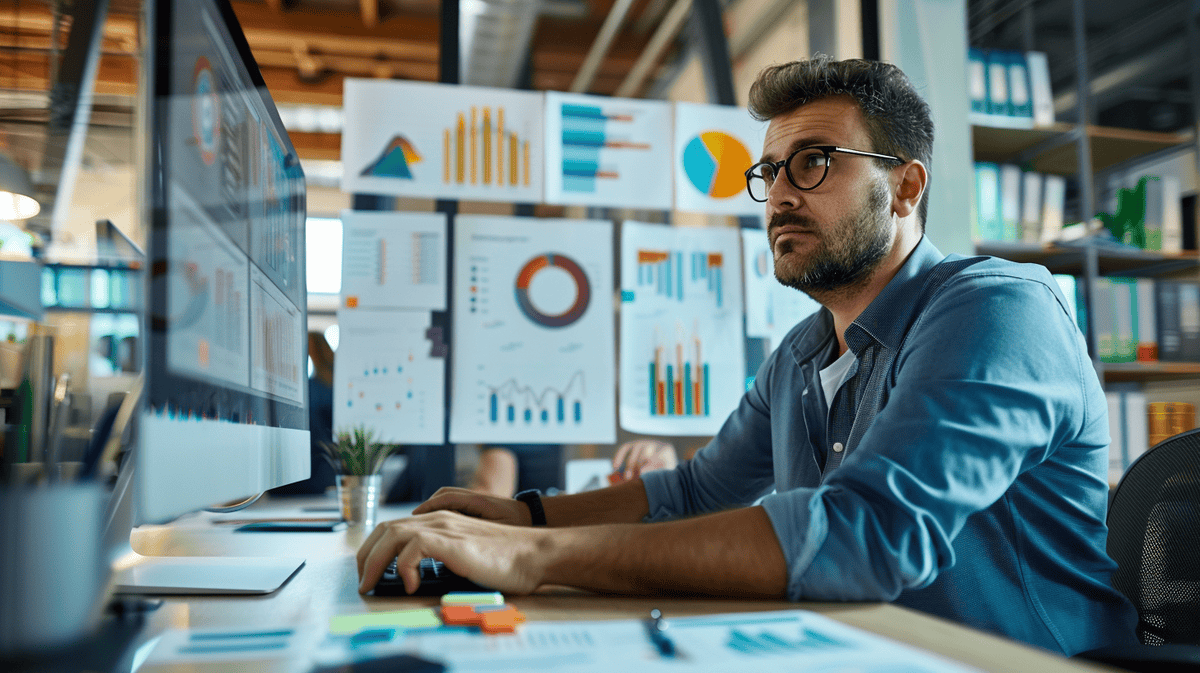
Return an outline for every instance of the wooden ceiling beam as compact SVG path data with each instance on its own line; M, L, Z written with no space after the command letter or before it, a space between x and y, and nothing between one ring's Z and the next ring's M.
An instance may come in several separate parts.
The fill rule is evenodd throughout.
M360 0L360 9L363 25L369 28L373 28L378 25L380 17L379 0Z
M383 54L436 61L440 18L435 14L399 14L380 21L373 27L365 27L360 13L334 10L309 13L288 12L277 14L260 4L236 1L232 5L252 49L263 47L290 49L292 42L303 40L312 50L353 54Z
M289 131L288 135L297 153L302 160L323 160L336 161L341 159L341 133L326 133Z

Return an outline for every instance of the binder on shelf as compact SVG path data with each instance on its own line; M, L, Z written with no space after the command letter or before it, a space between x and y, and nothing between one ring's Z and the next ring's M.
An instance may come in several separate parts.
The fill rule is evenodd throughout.
M1136 281L1135 292L1135 301L1136 311L1134 315L1135 323L1134 327L1137 340L1136 353L1136 362L1158 362L1158 349L1156 303L1155 279L1140 278Z
M1012 116L1012 111L1008 87L1008 69L1007 59L1002 52L995 51L987 52L988 113L993 115Z
M1006 164L1000 166L1000 211L1002 226L1001 240L1014 242L1022 240L1023 236L1020 228L1021 220L1021 186L1022 180L1020 168L1016 165Z
M1165 362L1184 362L1180 321L1179 290L1180 281L1160 280L1155 283L1156 332L1158 337L1159 351L1159 360Z
M1169 253L1180 253L1183 248L1182 216L1180 200L1180 184L1177 178L1169 176L1146 176L1145 191L1145 224L1147 249L1158 250Z
M980 162L975 165L976 179L976 203L975 238L987 241L993 241L1002 240L1003 230L1003 223L1000 211L1000 170L997 164L986 162Z
M1055 175L1046 175L1044 179L1043 192L1043 201L1041 223L1041 242L1052 242L1058 240L1062 235L1065 204L1066 182L1064 177Z
M1200 284L1193 282L1180 282L1178 289L1178 304L1179 328L1181 343L1181 356L1183 362L1200 362Z
M1131 463L1149 449L1148 405L1145 394L1138 391L1108 391L1106 397L1109 413L1110 437L1109 468L1109 483L1117 483Z
M1021 240L1027 243L1038 243L1041 239L1042 193L1043 176L1035 172L1024 172L1022 176L1021 199L1021 216L1020 220Z
M1047 56L1044 52L1031 51L1024 53L1029 76L1032 113L1035 126L1050 126L1055 122L1053 100Z
M1010 96L1010 112L1013 116L1031 118L1033 117L1033 105L1030 93L1029 71L1026 62L1026 54L1019 52L1005 52L1008 71L1008 88Z
M969 48L968 53L968 90L970 95L972 112L986 114L988 110L988 102L986 64L986 57L983 51L977 48Z
M1113 341L1113 351L1110 359L1104 362L1123 363L1135 362L1138 339L1135 330L1135 313L1137 309L1136 296L1136 279L1128 278L1109 278L1109 291Z
M1086 327L1085 314L1081 309L1082 303L1079 296L1078 278L1068 274L1054 274L1053 277L1058 285L1066 302L1066 309L1071 318L1075 321L1081 332L1085 331Z
M1116 339L1115 320L1113 315L1114 303L1112 284L1110 279L1101 277L1093 280L1090 308L1090 320L1096 343L1097 355L1101 361L1109 363L1116 362Z

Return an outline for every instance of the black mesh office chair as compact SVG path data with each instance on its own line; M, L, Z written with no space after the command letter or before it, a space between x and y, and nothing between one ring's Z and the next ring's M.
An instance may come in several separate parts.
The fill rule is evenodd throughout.
M1137 671L1200 671L1200 428L1164 440L1134 462L1119 482L1108 513L1108 553L1118 565L1112 584L1135 604L1139 617L1137 633L1144 646L1103 648L1078 655L1083 658Z

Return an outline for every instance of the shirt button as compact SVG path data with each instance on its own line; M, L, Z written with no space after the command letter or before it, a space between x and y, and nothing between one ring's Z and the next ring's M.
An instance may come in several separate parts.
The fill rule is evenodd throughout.
M839 442L833 444L832 449L835 453L841 453L844 449L844 445Z

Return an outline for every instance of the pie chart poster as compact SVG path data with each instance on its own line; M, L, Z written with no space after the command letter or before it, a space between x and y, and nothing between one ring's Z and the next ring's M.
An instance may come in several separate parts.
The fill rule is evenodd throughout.
M704 213L749 216L763 214L764 206L752 200L746 192L744 173L761 155L767 123L755 121L745 108L684 103L677 103L675 117L674 167L675 183L675 206L677 210Z
M343 168L342 191L356 193L498 202L541 202L543 194L544 95L538 93L470 86L448 86L429 83L347 78L344 87L345 120L341 148Z
M615 441L615 317L611 301L614 287L613 224L605 221L479 216L460 216L456 221L453 317L454 321L450 440L457 443L611 443Z

